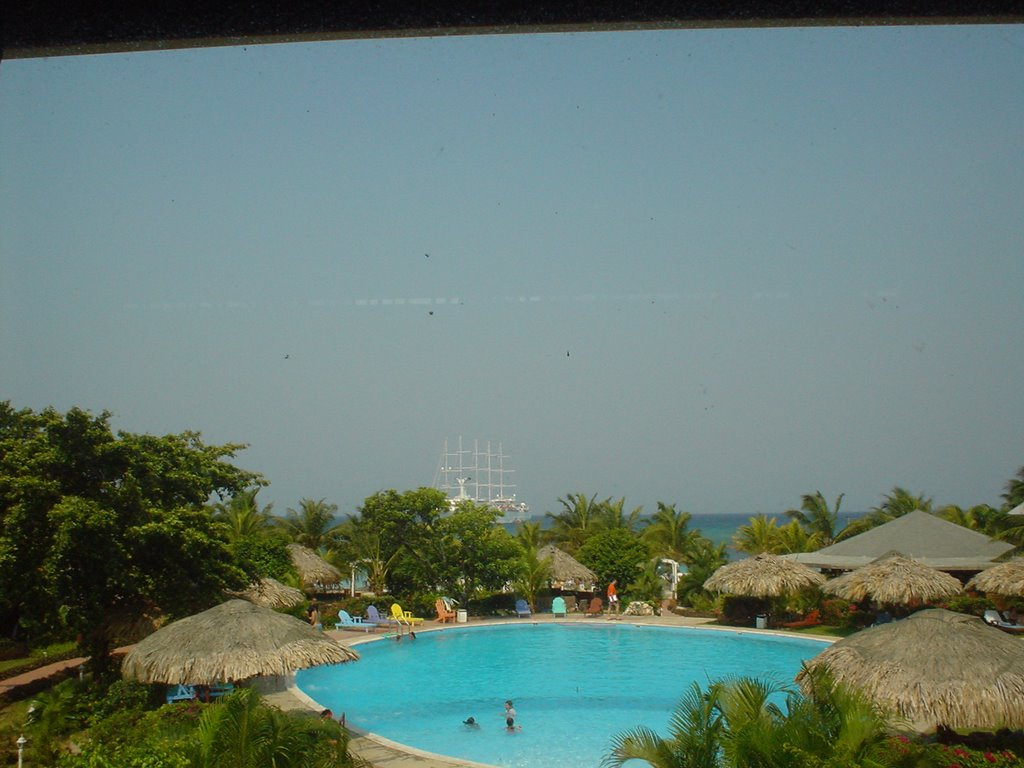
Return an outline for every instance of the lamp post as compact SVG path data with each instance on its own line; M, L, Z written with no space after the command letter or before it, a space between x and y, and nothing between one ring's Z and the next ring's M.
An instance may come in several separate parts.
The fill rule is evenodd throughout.
M28 740L22 735L16 740L17 748L17 764L18 768L22 768L23 764L23 749L25 744Z

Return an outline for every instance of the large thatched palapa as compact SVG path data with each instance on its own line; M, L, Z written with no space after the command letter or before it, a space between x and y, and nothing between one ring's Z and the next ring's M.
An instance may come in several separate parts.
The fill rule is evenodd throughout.
M338 643L303 621L236 598L203 612L169 624L138 643L125 657L122 663L122 676L148 683L208 685L228 681L238 681L257 676L279 676L304 668L359 659L356 652Z
M941 724L954 728L1024 728L1024 642L986 625L978 618L941 609L928 609L914 614L906 619L866 629L839 641L806 663L807 668L826 667L837 681L859 689L921 731L930 730ZM796 678L806 687L806 674L802 671Z
M968 587L987 593L1008 596L1024 596L1024 557L1019 557L1007 562L996 565L976 575L967 583Z
M962 585L956 578L896 552L891 552L871 563L831 580L825 584L824 591L853 602L871 599L879 603L891 605L902 605L939 600L959 594L962 590Z
M298 544L293 543L286 546L292 562L296 569L303 586L307 589L316 585L327 585L339 582L342 578L341 572L336 568L318 555L313 550Z
M593 586L597 581L597 575L590 569L580 563L571 556L553 545L546 545L538 550L537 555L539 560L551 559L552 581L559 585L569 585L582 587L586 585Z
M743 560L721 566L705 581L704 586L708 590L736 595L767 598L792 594L811 587L819 586L825 581L825 577L802 564L767 553L762 553Z
M241 592L228 593L234 596L239 597L260 606L278 609L284 609L292 607L306 599L301 590L283 584L272 578L262 578Z

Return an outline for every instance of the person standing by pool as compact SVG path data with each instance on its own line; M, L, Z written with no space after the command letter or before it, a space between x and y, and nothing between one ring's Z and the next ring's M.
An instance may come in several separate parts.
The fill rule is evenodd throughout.
M609 611L614 610L617 615L619 612L619 602L616 585L617 585L617 579L612 579L607 588L607 598L609 606Z

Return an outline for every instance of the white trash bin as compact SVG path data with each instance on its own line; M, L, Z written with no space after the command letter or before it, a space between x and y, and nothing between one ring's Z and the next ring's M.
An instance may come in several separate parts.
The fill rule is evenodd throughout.
M463 609L458 609L456 613L456 619L457 623L467 623L468 617L467 610Z
M763 614L756 616L756 628L761 629L766 629L767 625L767 615Z

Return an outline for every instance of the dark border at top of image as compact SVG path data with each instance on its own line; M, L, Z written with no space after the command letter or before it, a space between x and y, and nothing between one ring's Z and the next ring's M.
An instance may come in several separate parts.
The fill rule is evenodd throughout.
M319 0L285 2L281 0L217 0L150 3L143 0L9 0L0 11L0 56L10 59L178 48L363 38L675 28L787 26L1024 23L1024 0L929 0L785 0L700 0L685 2L662 0L578 0L574 2L523 3L498 0L383 1Z

